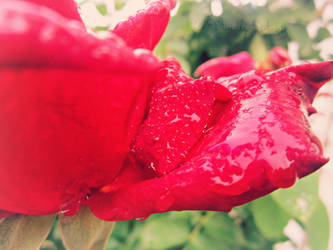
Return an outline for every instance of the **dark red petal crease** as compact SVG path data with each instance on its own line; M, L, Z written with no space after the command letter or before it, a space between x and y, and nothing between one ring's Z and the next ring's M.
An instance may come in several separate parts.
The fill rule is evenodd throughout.
M160 40L166 28L170 18L170 11L175 5L175 0L152 0L150 1L146 1L146 7L143 9L138 11L135 15L130 17L126 20L119 23L117 25L112 31L112 33L116 34L122 38L127 44L129 46L133 48L143 48L153 50L154 48Z
M268 193L278 188L290 187L299 178L307 175L319 168L329 160L323 156L321 145L317 138L311 131L307 118L307 107L311 98L317 90L313 88L305 94L304 86L312 86L314 79L307 74L302 73L307 71L319 76L321 71L325 77L315 79L322 79L316 83L320 86L333 77L332 62L324 62L291 67L276 71L267 72L259 71L254 71L244 74L220 79L219 83L228 88L232 93L232 100L227 105L222 116L206 134L191 154L191 158L176 169L161 177L148 180L124 187L107 194L96 194L89 202L90 207L95 215L106 220L124 220L149 216L150 214L175 210L207 210L228 211L234 206L243 204Z

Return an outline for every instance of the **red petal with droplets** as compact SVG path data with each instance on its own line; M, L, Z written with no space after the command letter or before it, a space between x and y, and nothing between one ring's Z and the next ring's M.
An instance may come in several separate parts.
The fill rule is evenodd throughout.
M144 165L149 167L158 175L163 175L169 172L179 165L179 163L185 160L189 151L202 135L208 120L215 99L214 96L213 82L206 79L202 79L194 80L181 70L179 63L172 58L164 62L164 67L157 76L157 81L154 88L148 116L141 128L135 142L133 150L136 154L138 158ZM218 93L220 98L226 99L230 98L230 93L223 86Z
M250 54L246 52L240 52L240 53L233 55L229 57L221 57L212 59L204 63L198 67L194 74L197 76L210 76L216 79L220 77L226 76L230 76L236 74L243 73L254 69L254 61Z
M317 89L313 88L304 94L304 86L321 85L333 77L332 62L325 62L286 68L278 71L266 72L253 72L221 79L220 83L230 89L233 95L232 101L228 103L220 120L208 131L192 154L192 158L170 173L161 177L140 182L117 190L108 194L96 194L89 203L94 215L106 220L124 220L148 216L153 213L164 212L174 210L209 210L228 211L234 206L243 204L268 193L280 187L288 187L294 184L296 179L307 175L325 164L328 160L323 156L320 142L312 133L308 124L306 108ZM303 72L311 72L315 75L321 75L321 70L323 75L319 78L308 77Z
M152 51L161 38L166 28L170 18L170 11L175 5L175 1L169 0L154 0L146 2L146 8L137 12L135 16L132 16L127 20L120 23L111 31L121 37L127 44L129 46L133 48L144 48Z
M156 58L146 51L135 51L125 46L121 40L115 37L108 40L100 40L86 33L81 27L71 26L72 21L68 21L53 11L25 2L10 1L0 3L0 15L2 19L0 26L0 80L1 84L0 99L0 117L2 121L0 127L0 209L22 214L44 214L77 209L81 201L85 200L91 189L98 188L111 182L118 174L129 151L129 146L137 131L139 125L142 121L151 89L151 83L159 64Z

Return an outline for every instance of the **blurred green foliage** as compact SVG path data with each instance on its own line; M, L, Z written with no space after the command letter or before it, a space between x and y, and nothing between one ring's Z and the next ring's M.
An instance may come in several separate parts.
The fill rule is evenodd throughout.
M306 27L314 20L322 20L321 14L323 10L316 10L313 0L295 0L293 6L277 6L277 0L268 0L266 5L262 6L253 6L249 4L242 6L235 6L226 0L221 0L223 11L222 15L214 17L211 13L211 1L196 1L182 0L177 13L172 19L163 38L155 50L156 54L163 58L167 56L174 56L178 58L184 67L189 73L193 73L197 66L211 58L219 56L228 56L241 51L249 51L255 59L261 61L265 58L268 51L276 46L281 46L287 48L289 42L294 41L299 44L299 55L300 59L321 59L319 53L317 46L320 41L332 36L327 28L329 22L323 22L324 24L319 30L315 37L311 38Z
M295 220L305 232L308 245L314 250L327 250L329 231L328 216L325 208L318 195L318 174L314 174L299 181L293 188L285 190L279 190L270 195L243 206L235 208L229 213L200 211L174 212L154 215L143 221L132 221L118 222L107 244L107 249L114 250L184 249L189 250L244 250L248 249L259 250L271 250L276 243L290 240L296 249L297 244L292 237L288 237L284 232L284 228L291 219ZM310 37L307 27L311 21L321 19L322 10L317 10L312 0L295 0L293 6L281 7L276 7L276 0L268 0L266 5L256 7L249 4L244 6L235 6L226 0L222 0L223 12L221 16L212 16L211 1L190 1L181 0L176 16L173 16L165 34L155 51L158 56L163 59L167 56L175 56L189 73L193 73L197 66L209 59L214 57L231 55L241 51L248 51L259 61L266 57L268 51L275 46L281 46L287 48L288 43L292 41L299 43L299 58L304 59L321 59L316 45L323 40L332 36L326 26L322 26L314 37ZM41 249L64 249L56 225ZM102 4L97 7L101 14L105 15L107 10Z

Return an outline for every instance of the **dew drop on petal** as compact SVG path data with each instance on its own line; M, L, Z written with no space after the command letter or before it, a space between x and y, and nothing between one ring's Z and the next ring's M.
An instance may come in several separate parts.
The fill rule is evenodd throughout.
M147 217L136 218L135 220L139 221L143 221L147 220L150 216L145 216Z
M173 204L174 202L174 198L169 194L164 194L166 195L162 195L156 202L156 210L161 211L165 211L170 208Z

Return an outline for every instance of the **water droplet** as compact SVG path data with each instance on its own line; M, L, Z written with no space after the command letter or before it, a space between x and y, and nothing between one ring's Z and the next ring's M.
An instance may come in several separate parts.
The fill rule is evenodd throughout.
M102 193L109 193L113 191L114 189L115 191L115 189L114 185L110 184L108 185L106 185L100 188L99 191Z
M205 171L207 171L212 172L213 170L211 162L208 160L207 160L199 167L201 168Z
M74 209L70 210L62 210L60 213L66 216L73 216L77 214L78 210L79 209L75 210L77 209Z
M18 33L23 33L27 31L30 27L28 23L27 23L25 19L17 15L16 15L10 19L7 25L9 26L10 30L11 30Z
M184 114L184 117L186 117L190 118L193 123L193 121L200 122L201 119L200 118L196 113L194 113L190 115Z
M55 35L55 28L52 26L47 26L43 28L42 28L40 32L40 38L42 42L47 42L53 39L54 39Z
M156 171L156 168L153 162L150 163L150 168L154 171Z
M170 120L170 124L177 122L181 120L178 116L178 113L175 118L171 121Z
M93 49L92 56L94 57L100 59L98 58L102 58L107 55L112 54L112 52L108 46L99 46L101 47L97 47L94 51Z
M159 211L165 211L170 208L173 204L174 202L174 198L169 194L165 194L167 195L162 195L156 202L156 209Z
M143 221L147 220L150 216L149 214L149 216L138 218L134 219L138 221Z

